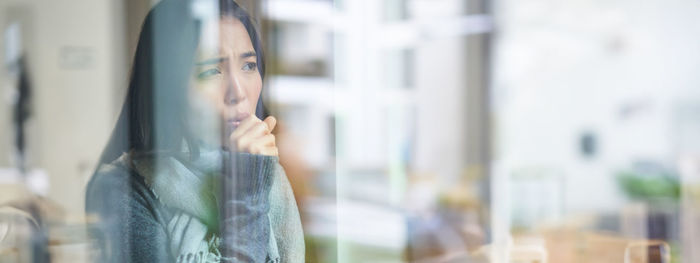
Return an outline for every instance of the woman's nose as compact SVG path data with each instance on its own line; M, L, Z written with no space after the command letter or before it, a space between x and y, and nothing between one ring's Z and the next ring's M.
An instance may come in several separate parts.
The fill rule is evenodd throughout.
M224 99L226 104L237 104L246 99L246 95L245 94L244 89L241 84L238 77L232 72L227 75L229 76L226 81L226 93Z

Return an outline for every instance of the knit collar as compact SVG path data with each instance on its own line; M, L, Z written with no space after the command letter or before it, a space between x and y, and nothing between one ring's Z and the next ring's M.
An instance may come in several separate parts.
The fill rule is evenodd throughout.
M200 152L199 158L192 160L185 158L186 154L165 154L161 153L151 154L142 154L131 158L133 166L139 175L143 177L145 182L161 203L168 207L180 210L200 219L204 223L212 229L218 229L218 202L217 197L221 190L218 182L221 174L223 157L230 154L224 150L206 150Z

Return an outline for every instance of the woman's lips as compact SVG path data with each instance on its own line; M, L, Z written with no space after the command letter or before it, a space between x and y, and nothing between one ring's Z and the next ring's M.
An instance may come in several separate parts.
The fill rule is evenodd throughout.
M228 120L224 122L225 132L226 135L230 135L240 124L240 121L236 121Z
M235 120L231 120L227 122L230 127L231 125L234 129L240 125L240 121Z
M236 129L240 124L241 122L250 116L250 114L248 113L240 113L235 115L237 116L233 118L229 118L226 120L226 124L230 131L232 131Z

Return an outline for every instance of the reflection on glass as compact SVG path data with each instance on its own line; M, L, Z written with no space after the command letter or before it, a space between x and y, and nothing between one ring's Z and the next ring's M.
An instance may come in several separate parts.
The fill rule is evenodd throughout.
M226 0L20 1L0 1L0 237L0 262L603 262L700 262L700 139L699 51L698 6L690 1L601 1L333 0Z
M671 262L671 251L670 247L667 243L660 241L650 241L648 242L637 242L629 244L625 250L625 263L666 263Z

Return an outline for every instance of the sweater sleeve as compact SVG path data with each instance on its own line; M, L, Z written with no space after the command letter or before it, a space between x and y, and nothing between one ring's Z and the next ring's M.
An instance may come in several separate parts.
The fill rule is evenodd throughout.
M174 262L167 252L167 235L159 220L161 216L152 205L158 204L154 197L144 183L124 169L112 169L107 172L97 173L88 186L86 197L86 213L98 220L91 225L90 234L95 238L100 249L101 262Z
M237 262L266 262L268 258L268 247L270 239L270 225L268 214L270 208L269 197L275 166L278 162L277 157L240 153L232 154L230 161L225 163L224 175L222 182L222 202L220 206L222 246L222 254L224 261Z

